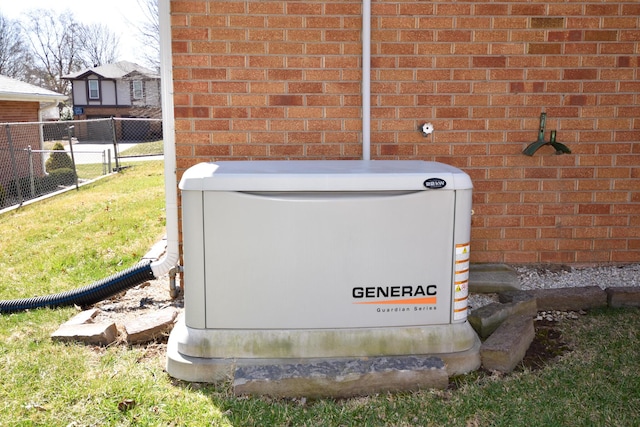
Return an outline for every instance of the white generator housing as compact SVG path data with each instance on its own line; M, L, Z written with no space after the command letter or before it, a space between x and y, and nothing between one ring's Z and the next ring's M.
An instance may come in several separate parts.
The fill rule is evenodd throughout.
M469 269L469 251L472 184L468 174L442 163L415 161L239 161L199 164L186 171L179 185L182 192L185 314L171 333L167 369L172 376L193 381L217 381L233 360L365 357L420 354L451 354L468 351L478 344L477 336L466 321Z

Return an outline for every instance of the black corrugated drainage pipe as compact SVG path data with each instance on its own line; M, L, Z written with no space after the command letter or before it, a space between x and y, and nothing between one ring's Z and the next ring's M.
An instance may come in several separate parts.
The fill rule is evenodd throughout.
M46 307L52 308L72 305L85 306L92 305L109 297L132 287L136 285L156 278L152 270L150 261L144 261L128 269L106 278L100 280L92 284L73 290L51 295L45 296L11 300L4 300L0 301L0 313L7 313L39 308Z

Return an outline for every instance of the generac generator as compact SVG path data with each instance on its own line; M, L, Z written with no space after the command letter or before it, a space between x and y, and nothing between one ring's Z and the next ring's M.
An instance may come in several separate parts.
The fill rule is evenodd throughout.
M185 313L170 335L167 370L172 376L193 381L215 381L223 377L229 366L243 360L285 360L423 354L452 354L471 350L479 341L466 320L468 289L472 182L467 174L456 168L436 162L410 161L233 161L197 164L186 171L180 183L182 197Z

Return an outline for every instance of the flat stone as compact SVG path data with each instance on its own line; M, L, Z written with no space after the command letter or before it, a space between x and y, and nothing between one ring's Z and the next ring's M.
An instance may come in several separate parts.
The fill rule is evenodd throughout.
M522 291L535 297L537 301L537 309L540 311L548 311L552 310L561 311L578 311L607 306L607 295L605 291L597 286L589 286L587 287L575 287L548 289L542 289ZM501 302L512 302L514 297L522 297L520 293L507 292L499 296Z
M445 389L448 385L448 376L444 362L439 357L419 356L395 356L387 357L340 359L318 359L309 362L293 364L247 365L238 366L235 371L233 385L235 395L266 395L278 397L304 397L315 398L328 397L341 398L368 395L376 393L396 391L408 391L422 389Z
M165 235L161 240L154 244L150 250L142 257L142 260L149 260L154 261L160 259L166 251L167 243L167 238Z
M610 307L618 308L627 307L640 307L640 287L611 287L606 289L607 298L607 302Z
M148 315L133 319L125 322L123 326L126 333L128 344L138 344L152 341L170 331L173 327L178 311L174 308L167 308L160 311L152 313Z
M524 294L523 296L512 302L504 303L493 303L472 311L467 320L482 339L489 337L508 317L515 315L527 315L533 317L537 314L537 306L536 299L532 296L528 294Z
M516 270L509 266L504 264L471 264L469 274L469 291L476 293L497 293L512 290L519 290L521 285Z
M480 349L480 354L483 367L489 370L504 372L510 372L521 362L534 338L535 334L534 326L532 317L527 315L512 316L505 320L495 332L483 343Z
M94 318L98 314L99 310L96 308L92 308L94 309L85 310L77 314L63 324L66 325L78 325L88 323L92 323Z
M93 345L108 345L112 343L117 339L118 333L116 324L112 322L101 322L97 323L73 324L71 325L63 324L50 336L54 341L67 342L80 342Z

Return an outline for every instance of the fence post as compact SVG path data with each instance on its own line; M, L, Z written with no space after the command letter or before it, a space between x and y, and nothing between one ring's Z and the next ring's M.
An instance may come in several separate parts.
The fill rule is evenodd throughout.
M115 121L115 119L112 115L111 119L112 139L112 140L114 148L115 168L115 169L118 173L120 171L119 160L117 142L117 135Z
M76 126L73 125L67 125L67 130L69 145L73 167L74 172L75 176L75 185L77 190L79 189L78 180L78 174L73 149L71 130Z
M28 145L26 151L28 152L29 166L30 188L31 193L29 197L34 198L36 193L35 190L35 181L33 165L33 156L32 152L31 145Z
M11 135L10 125L6 123L6 132L9 148L10 155L12 164L12 169L14 176L14 182L16 185L17 193L19 200L19 206L22 206L24 200L21 189L21 184L19 180L14 150L12 142Z

